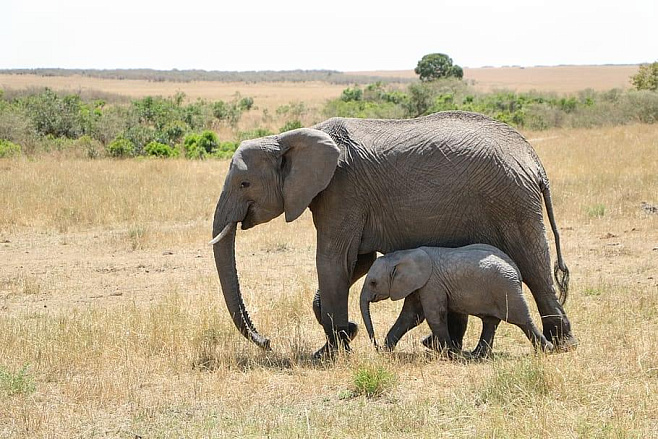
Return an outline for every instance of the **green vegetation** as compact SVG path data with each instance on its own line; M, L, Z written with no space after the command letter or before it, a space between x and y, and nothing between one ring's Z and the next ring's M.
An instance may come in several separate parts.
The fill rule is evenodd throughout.
M390 390L396 381L394 375L381 365L362 365L356 370L353 376L353 380L354 390L351 392L353 396L363 395L370 398L382 395L385 391Z
M125 138L118 137L109 144L107 148L107 152L111 157L122 158L133 156L135 151L134 144L129 140Z
M219 140L217 135L213 131L206 130L199 134L188 134L183 141L185 157L189 159L202 159L213 154L219 145Z
M236 93L231 101L225 102L220 100L212 102L200 99L186 104L184 93L178 93L172 97L150 96L124 103L118 101L110 105L103 99L83 99L80 94L61 94L47 88L40 90L28 90L21 93L0 93L0 158L24 153L31 155L40 152L76 150L84 157L95 158L104 154L119 158L142 156L166 158L179 156L182 151L187 158L202 158L210 156L216 151L220 157L230 156L235 149L234 141L220 146L219 138L212 130L223 125L235 128L243 114L254 107L254 99Z
M411 118L448 110L457 110L481 113L520 129L535 130L622 125L633 123L653 123L658 121L658 62L644 66L631 78L636 90L595 91L590 89L567 95L533 91L520 93L503 90L479 92L466 81L461 80L461 69L442 53L424 56L416 70L421 76L421 80L406 84L378 81L367 84L354 83L344 89L339 97L329 101L320 109L310 108L303 102L291 102L276 108L276 120L266 109L262 109L261 121L266 127L250 126L243 131L242 116L247 112L257 110L254 99L237 93L228 101L187 100L182 92L169 97L151 96L130 100L124 97L99 92L60 93L50 89L0 90L0 157L62 152L80 158L95 158L106 156L120 158L146 156L161 158L185 157L189 159L230 158L241 141L291 130L329 117L380 118ZM230 139L218 138L216 132L232 132Z
M0 139L0 158L11 157L15 156L20 154L21 150L20 146L10 141Z
M177 157L179 153L178 149L174 148L167 144L156 142L158 141L153 141L146 145L145 150L146 155L162 158Z
M16 395L27 395L33 393L36 389L32 376L29 375L28 370L29 365L24 365L20 370L13 372L6 369L0 366L0 395L8 397Z
M540 130L558 127L587 127L619 125L637 122L652 123L658 121L658 93L645 90L640 91L615 89L605 92L586 90L571 96L563 96L552 93L499 91L488 93L475 92L466 82L452 78L410 84L404 91L395 85L379 83L371 84L363 88L356 86L345 89L340 98L328 102L323 111L325 117L335 116L369 118L406 118L417 117L440 111L455 110L478 112L522 129Z
M641 65L637 74L631 77L631 81L634 87L638 90L643 90L658 91L658 61L649 64Z
M463 78L463 69L459 66L453 64L453 60L448 55L440 53L432 53L424 56L418 63L414 71L418 74L421 81L433 81L439 79L452 77L460 79Z

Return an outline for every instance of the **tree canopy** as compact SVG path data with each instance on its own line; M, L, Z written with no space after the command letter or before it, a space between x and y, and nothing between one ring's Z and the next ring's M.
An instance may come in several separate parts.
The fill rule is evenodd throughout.
M634 87L638 90L647 90L658 91L658 61L649 64L641 65L637 74L636 74L631 77L631 81Z
M440 53L434 53L423 56L415 69L415 73L420 76L420 80L425 82L448 77L463 78L463 69L459 66L453 64L453 60L448 55Z

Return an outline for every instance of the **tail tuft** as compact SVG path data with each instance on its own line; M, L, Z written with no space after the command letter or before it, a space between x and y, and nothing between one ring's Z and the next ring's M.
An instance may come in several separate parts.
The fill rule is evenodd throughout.
M570 275L569 270L567 266L560 267L560 264L556 261L554 265L554 277L558 287L559 292L558 299L561 305L564 305L566 301L568 296Z

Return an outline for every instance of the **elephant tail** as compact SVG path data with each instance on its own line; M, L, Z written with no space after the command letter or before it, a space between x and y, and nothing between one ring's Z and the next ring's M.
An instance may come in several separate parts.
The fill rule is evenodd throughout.
M541 186L548 217L554 237L557 255L557 259L554 265L554 277L558 287L559 292L558 299L561 305L564 305L567 299L569 288L569 283L570 275L569 270L563 259L561 250L559 232L555 221L550 190L549 185L547 180L543 180Z

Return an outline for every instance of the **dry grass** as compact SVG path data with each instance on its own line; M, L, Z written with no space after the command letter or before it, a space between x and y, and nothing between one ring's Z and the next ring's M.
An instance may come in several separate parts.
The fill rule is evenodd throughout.
M237 92L244 96L253 97L256 105L273 111L279 106L292 101L305 103L310 106L322 105L327 99L337 98L345 86L316 81L300 82L260 82L256 83L200 81L181 83L164 81L160 82L141 80L128 80L106 79L78 76L49 77L34 75L20 75L0 74L0 88L21 89L36 87L49 87L53 89L73 92L94 90L137 98L150 95L172 96L178 92L184 92L188 99L194 100L198 98L230 101Z
M377 356L362 333L353 344L354 353L331 364L313 364L308 357L324 340L309 305L317 284L314 267L314 230L308 213L291 225L279 219L238 235L238 261L244 295L259 330L273 340L274 353L262 353L237 334L223 305L209 247L210 220L226 167L226 162L0 160L0 401L0 437L437 437L655 437L658 426L658 277L658 216L643 212L640 202L658 203L658 133L653 126L638 125L614 128L529 133L550 175L566 259L572 271L572 293L566 307L581 345L571 353L534 357L530 344L517 328L501 324L492 361L474 364L449 361L426 354L419 343L428 330L425 324L404 338L397 353ZM399 311L396 303L382 303L372 308L380 337ZM372 398L358 392L364 369L378 387ZM472 318L466 344L474 346L480 323ZM359 322L357 302L351 298L351 314Z
M638 71L639 65L605 65L601 66L564 66L542 67L511 67L489 68L464 68L464 80L474 81L475 90L486 92L499 89L513 90L519 92L534 90L546 92L571 93L589 88L599 91L603 91L615 88L631 88L629 78ZM413 78L418 76L412 70L404 71L350 72L350 74L362 74L370 76Z

